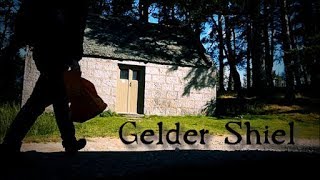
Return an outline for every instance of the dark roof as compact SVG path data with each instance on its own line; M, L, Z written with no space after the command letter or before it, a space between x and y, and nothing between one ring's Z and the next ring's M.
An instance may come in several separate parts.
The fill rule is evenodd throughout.
M85 31L84 44L84 56L88 56L108 58L119 60L129 60L154 63L187 66L210 66L212 61L209 56L199 53L201 50L196 44L194 33L185 27L169 26L154 24L143 24L126 17L105 17L93 15L88 16L87 26Z

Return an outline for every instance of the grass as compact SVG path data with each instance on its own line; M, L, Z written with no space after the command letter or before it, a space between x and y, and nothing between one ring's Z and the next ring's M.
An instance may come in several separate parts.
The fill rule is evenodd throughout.
M4 105L0 105L0 140L2 143L2 140L7 128L10 124L12 120L18 112L19 108L17 105L13 104L2 104Z
M230 125L233 129L242 134L245 134L246 130L244 123L249 121L252 129L258 130L262 136L266 126L268 126L269 134L279 129L284 130L289 134L289 123L294 122L294 138L320 139L320 114L314 113L308 113L304 114L300 113L282 113L278 114L255 115L244 115L240 117L219 117L221 118L202 116L146 116L138 120L134 120L136 123L136 128L128 124L123 130L127 136L132 133L142 134L140 133L147 129L151 129L158 133L158 127L157 123L162 122L164 131L175 128L175 123L179 123L181 133L191 129L199 130L204 129L209 130L209 134L219 136L230 134L230 132L226 130L225 125L229 122L242 122L242 129L235 124ZM128 121L134 121L125 117L117 115L116 113L106 112L84 123L75 123L77 137L119 137L119 130L121 125ZM60 141L60 134L55 121L54 116L50 113L45 113L41 115L28 133L25 139L26 142L37 142ZM19 107L15 105L8 105L0 105L0 142L2 142L3 137L7 128L18 111Z

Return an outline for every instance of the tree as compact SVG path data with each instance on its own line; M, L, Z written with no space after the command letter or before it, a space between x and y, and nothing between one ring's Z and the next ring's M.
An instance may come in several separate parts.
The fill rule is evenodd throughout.
M112 0L112 9L113 15L119 16L123 15L130 10L132 10L133 0Z
M139 11L140 21L144 23L148 23L149 11L149 9L148 11L150 4L151 6L150 1L151 0L139 0Z
M271 55L271 51L269 35L269 25L271 20L270 15L270 0L263 0L263 7L264 13L263 17L264 17L263 25L264 51L265 65L266 79L267 87L272 88L273 88L272 72L273 68L273 58Z
M225 92L224 83L224 48L223 37L222 20L222 16L220 15L218 15L218 22L217 29L218 33L219 49L219 82L219 92L221 93Z
M4 102L19 101L19 96L21 88L21 82L18 80L21 78L23 71L23 62L18 51L15 47L14 37L13 31L15 18L17 10L20 4L19 1L9 0L5 0L0 3L0 63L0 103Z
M284 50L283 61L285 66L286 82L286 90L287 88L285 99L289 102L293 102L294 98L295 100L294 84L293 67L293 63L289 53L292 48L290 40L289 24L288 20L287 9L287 2L287 0L280 1L281 21L282 33L283 52Z
M231 37L231 32L233 29L233 28L230 24L230 20L228 16L226 16L225 19L226 40L226 49L227 59L229 64L230 70L230 77L231 75L234 83L234 90L239 93L237 94L239 95L242 88L241 85L241 81L240 76L237 70L236 66L237 64L236 59L235 48L232 48L231 41L232 38L235 39L235 37Z
M260 12L261 6L260 1L250 1L250 16L252 19L252 52L251 50L252 58L252 86L255 92L260 96L264 95L265 83L265 76L263 72L264 72L262 65L262 50L261 29L261 22L263 22L261 16Z

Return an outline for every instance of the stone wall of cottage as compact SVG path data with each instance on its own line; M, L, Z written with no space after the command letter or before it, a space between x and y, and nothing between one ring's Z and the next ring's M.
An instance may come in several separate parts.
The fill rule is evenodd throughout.
M108 105L108 109L114 111L116 102L117 79L119 75L119 68L118 64L123 64L143 66L145 67L145 81L144 114L149 115L195 115L202 114L202 111L206 106L208 102L216 97L216 90L215 86L209 87L202 87L198 89L190 88L190 91L186 91L187 87L195 85L200 86L190 82L190 78L197 81L197 77L192 77L195 68L189 67L180 67L169 65L163 65L151 63L145 63L130 61L121 61L98 58L86 58L81 59L80 63L83 77L91 81L95 86L98 93ZM37 79L39 73L36 69L33 62L30 58L26 61L22 103L24 103L30 95ZM208 74L205 69L199 72L206 73L205 77L209 78L215 74L213 73ZM187 78L190 73L191 77Z
M26 104L25 103L30 96L32 92L36 82L40 74L38 70L37 70L34 62L32 59L32 55L31 51L27 51L25 62L24 73L24 78L22 90L22 104Z
M190 115L201 114L203 109L207 106L205 105L216 96L216 87L205 87L198 90L191 88L190 91L186 91L187 87L190 86L199 85L198 82L191 83L190 80L192 77L188 78L188 74L194 75L192 72L196 69L189 67L175 67L168 65L148 64L146 66L145 89L145 106L144 108L145 114L164 115ZM215 75L213 74L206 74L207 77ZM195 76L195 81L197 78Z
M96 58L83 58L80 62L81 69L82 73L82 77L83 77L91 81L95 85L97 92L100 96L108 105L108 109L115 110L116 92L117 79L118 67L116 61L109 60ZM36 69L35 64L29 56L27 56L25 67L24 80L23 85L22 100L22 104L24 104L31 94L37 80L39 76L39 71ZM52 109L52 107L49 107L48 110Z

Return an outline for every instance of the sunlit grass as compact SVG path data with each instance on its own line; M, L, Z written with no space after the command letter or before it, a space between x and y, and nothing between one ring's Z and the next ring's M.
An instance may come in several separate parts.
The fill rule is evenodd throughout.
M210 135L221 136L231 133L225 127L228 122L241 122L241 128L235 124L231 124L230 126L240 133L245 135L246 129L245 122L250 122L251 129L258 130L261 135L266 130L266 126L268 126L268 131L271 133L279 129L283 130L289 133L289 123L294 122L294 134L295 138L301 138L318 139L320 136L320 115L312 113L307 114L295 113L288 113L261 115L245 115L237 117L219 117L221 118L202 116L147 116L134 120L111 113L107 115L98 116L84 123L75 123L77 137L119 137L119 129L126 121L131 121L136 123L136 127L134 127L128 123L123 129L125 135L128 135L132 133L141 134L144 130L149 129L153 130L155 134L159 133L159 128L158 123L162 122L162 127L164 132L176 128L176 123L179 123L180 133L186 132L188 130L193 129L197 131L204 129L208 130ZM38 119L26 136L25 141L43 142L60 140L60 134L55 121L54 115L51 113L45 113L38 118ZM19 106L9 105L2 105L0 108L0 124L0 140L2 140L6 130L12 121L19 109Z

